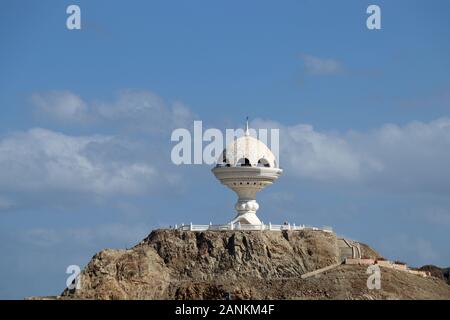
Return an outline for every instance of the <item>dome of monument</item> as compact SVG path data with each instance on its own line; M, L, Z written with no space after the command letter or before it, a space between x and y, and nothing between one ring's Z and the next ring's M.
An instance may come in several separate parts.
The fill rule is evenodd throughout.
M278 168L276 158L270 149L261 141L249 135L247 130L245 135L236 139L224 149L217 162L223 165L237 167L241 166L258 167L263 167Z

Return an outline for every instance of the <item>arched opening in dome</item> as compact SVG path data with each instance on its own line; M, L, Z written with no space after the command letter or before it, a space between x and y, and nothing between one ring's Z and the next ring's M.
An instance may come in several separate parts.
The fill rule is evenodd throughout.
M238 166L251 166L250 162L248 158L241 158L237 163Z
M220 165L223 166L230 167L230 163L229 163L227 158L226 157L226 152L224 151L222 155L222 157L221 161L222 161Z
M266 160L268 159L262 158L258 160L258 162L257 166L260 167L270 167L270 165L268 161Z

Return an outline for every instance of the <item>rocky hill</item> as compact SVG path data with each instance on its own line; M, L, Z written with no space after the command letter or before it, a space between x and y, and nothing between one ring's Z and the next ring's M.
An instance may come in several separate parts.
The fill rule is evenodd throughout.
M450 268L442 268L432 265L425 265L418 269L419 270L423 271L427 271L431 273L431 275L444 281L448 284L450 285Z
M366 266L340 264L345 257L351 253L350 246L357 245L361 257L377 259L382 258L378 253L366 245L337 238L334 233L310 230L277 232L271 231L211 231L201 232L170 230L156 230L134 247L126 250L106 249L96 254L82 272L80 289L70 291L66 289L58 299L223 299L227 298L240 299L450 299L450 287L443 280L436 277L424 277L388 268L381 268L382 286L380 290L368 290L366 283L367 279ZM309 277L305 277L308 273L323 268L328 270Z

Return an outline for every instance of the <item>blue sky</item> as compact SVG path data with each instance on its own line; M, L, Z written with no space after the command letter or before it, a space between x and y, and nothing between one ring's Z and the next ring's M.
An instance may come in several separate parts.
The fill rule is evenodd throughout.
M225 222L233 217L234 194L217 183L207 165L175 166L170 162L171 132L175 127L190 127L194 120L202 120L204 128L240 128L248 114L254 127L280 127L280 162L285 174L277 183L258 194L260 219L275 223L285 221L315 225L331 225L340 234L368 243L389 258L402 260L414 266L428 263L450 266L448 246L450 227L450 39L449 1L402 1L152 1L2 1L0 13L0 246L0 299L61 293L65 285L67 265L85 265L98 250L130 247L156 227L185 223ZM65 8L72 3L81 6L82 30L67 30ZM368 4L379 4L382 14L382 30L369 31L366 26Z

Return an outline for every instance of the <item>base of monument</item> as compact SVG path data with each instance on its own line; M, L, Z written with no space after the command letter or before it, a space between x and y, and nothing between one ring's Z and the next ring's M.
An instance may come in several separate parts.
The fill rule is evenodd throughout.
M251 212L246 212L248 213L239 214L230 222L233 224L239 223L242 224L259 225L263 224L262 223L255 213Z

